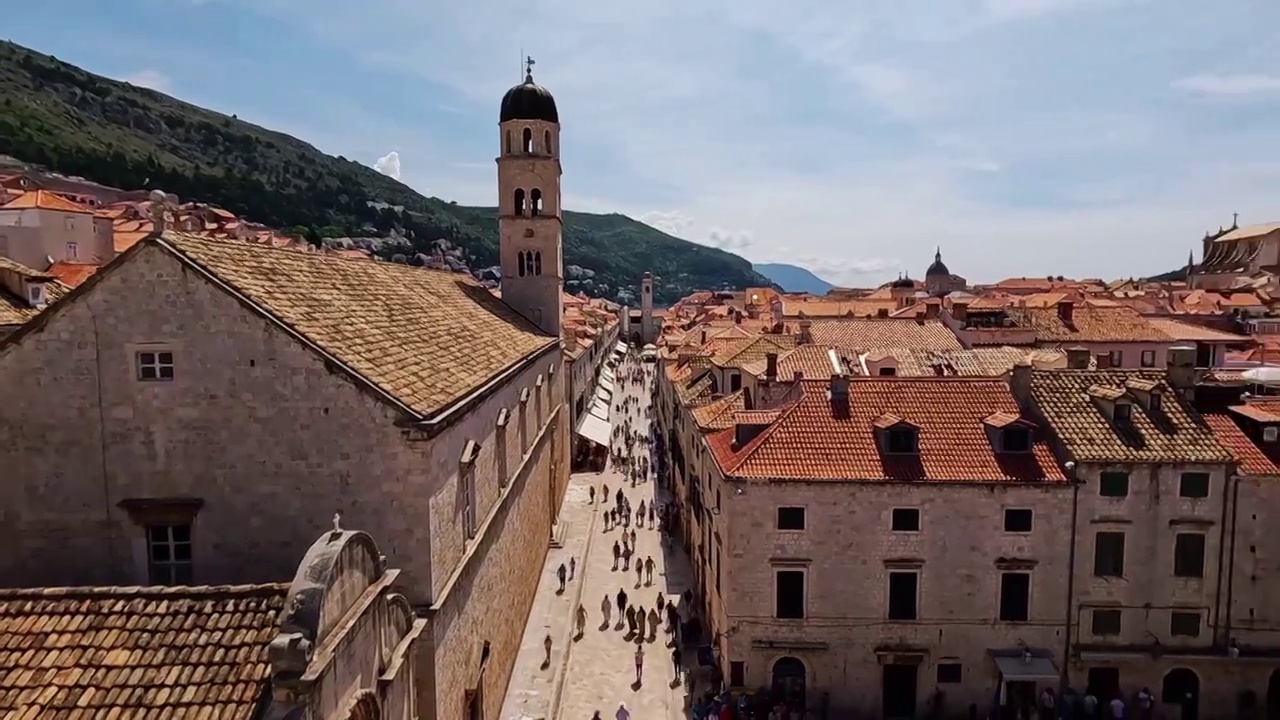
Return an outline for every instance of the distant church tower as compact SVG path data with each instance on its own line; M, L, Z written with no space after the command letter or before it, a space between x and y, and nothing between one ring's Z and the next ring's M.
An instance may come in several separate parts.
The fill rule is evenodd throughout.
M500 131L501 152L498 159L500 261L502 273L501 289L503 301L549 334L560 336L563 313L563 275L560 142L560 127L555 101L548 90L534 83L532 73L533 59L528 58L524 82L510 89L501 100Z
M656 336L653 319L653 280L651 272L644 272L641 282L641 339L644 344L656 342Z

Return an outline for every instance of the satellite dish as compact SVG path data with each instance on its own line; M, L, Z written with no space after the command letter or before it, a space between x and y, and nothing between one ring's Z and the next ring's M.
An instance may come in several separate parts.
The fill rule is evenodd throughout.
M161 203L166 202L167 198L166 194L161 190L158 189L150 191L149 198L152 202Z
M1280 387L1280 367L1259 367L1248 369L1242 372L1242 377L1249 382L1269 386Z

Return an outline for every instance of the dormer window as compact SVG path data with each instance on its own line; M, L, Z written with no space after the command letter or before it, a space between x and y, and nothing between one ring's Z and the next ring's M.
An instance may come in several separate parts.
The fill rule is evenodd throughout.
M27 295L30 306L35 307L42 307L47 304L47 296L44 283L36 282L30 282L27 286Z
M1119 402L1114 405L1113 412L1113 419L1119 425L1128 425L1132 417L1132 406L1128 403Z
M1162 395L1159 393L1151 393L1148 399L1148 408L1151 413L1160 413L1162 409Z
M886 430L886 443L887 451L892 454L916 454L918 447L917 432L915 428L905 427L895 427Z
M1268 427L1264 427L1262 433L1263 442L1273 443L1280 439L1280 427L1272 426Z
M1001 432L1001 448L1003 452L1018 453L1023 453L1031 451L1031 432L1027 427L1014 425L1014 426L1005 427Z

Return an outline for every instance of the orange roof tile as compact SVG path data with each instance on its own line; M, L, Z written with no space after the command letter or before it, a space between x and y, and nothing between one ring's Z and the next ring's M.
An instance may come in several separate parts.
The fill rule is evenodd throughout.
M275 633L288 588L285 584L247 586L182 587L63 588L0 590L0 716L11 718L85 717L130 720L158 717L211 717L242 720L255 718L270 677L268 645Z
M1006 311L1008 315L1018 326L1035 330L1037 342L1147 342L1170 343L1173 339L1129 307L1096 307L1080 303L1074 303L1069 324L1062 319L1057 308L1010 307Z
M1179 321L1171 318L1150 317L1145 320L1154 327L1177 341L1245 343L1249 344L1253 340L1248 336L1226 332L1188 322Z
M118 230L113 233L113 249L118 254L123 253L150 235L150 232L122 232Z
M777 378L783 380L793 380L797 373L808 379L827 379L834 374L862 374L861 369L854 363L847 363L839 350L825 345L802 345L792 350L779 354L777 362ZM767 357L743 366L742 371L761 378L767 370Z
M1018 405L1004 381L960 378L850 378L847 406L829 397L829 382L805 381L800 399L781 411L779 419L743 446L735 444L735 428L714 433L709 439L714 455L727 476L778 480L907 481L1002 482L1065 481L1065 477L1045 442L1035 436L1031 453L998 452L983 421L995 412L1019 413ZM918 454L899 455L882 452L875 422L888 415L918 428Z
M1229 415L1217 413L1204 414L1204 420L1221 445L1233 455L1238 465L1238 471L1244 475L1280 475L1280 469L1272 459L1247 436ZM1280 421L1279 416L1272 421Z
M72 201L50 191L42 190L32 190L24 193L0 207L1 210L38 209L72 213L93 214L93 210L87 206Z
M813 321L811 325L811 334L813 343L858 350L887 349L930 350L962 350L963 346L952 332L940 321L923 321L911 319L847 319L847 320Z
M75 288L89 278L99 269L100 265L85 263L75 263L60 261L51 265L47 272L55 277L69 288Z
M692 418L699 428L704 431L723 429L734 426L734 413L745 409L745 402L744 391L740 390L731 394L696 408L691 411Z

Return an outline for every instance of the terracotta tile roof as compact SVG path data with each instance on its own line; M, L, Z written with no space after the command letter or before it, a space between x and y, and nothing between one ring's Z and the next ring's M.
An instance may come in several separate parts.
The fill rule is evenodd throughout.
M1198 414L1168 386L1165 371L1143 370L1033 370L1031 378L1031 393L1035 405L1075 461L1090 462L1185 463L1231 463L1231 456L1218 442ZM1127 427L1118 426L1107 416L1107 399L1126 396L1126 382L1133 379L1155 381L1162 394L1161 410L1154 414L1147 411L1141 402L1131 402L1131 418Z
M690 383L686 382L675 387L678 400L686 406L693 407L704 403L710 399L711 393L712 377L708 374L704 374L698 379Z
M167 232L158 242L230 286L268 315L290 327L359 376L422 417L429 416L476 389L506 369L561 339L548 337L466 275L393 263L354 260L236 241L220 241Z
M251 720L260 706L269 681L268 647L289 587L285 585L209 587L73 588L0 590L0 717L15 719L56 718L123 720L182 717Z
M889 350L896 363L896 376L903 377L957 376L962 377L1000 377L1010 372L1014 365L1028 358L1031 353L1027 348L1003 347L983 347L964 350Z
M1258 400L1249 400L1246 404L1229 407L1229 411L1259 423L1280 423L1280 401L1274 400Z
M694 409L690 412L694 421L701 430L706 431L723 429L734 426L734 413L745 409L744 391L740 390Z
M123 253L150 235L150 231L120 231L118 228L113 234L113 249L118 254Z
M921 321L909 319L848 319L848 320L814 321L810 324L813 343L858 350L885 349L933 350L959 350L964 348L954 334L941 321Z
M47 271L69 288L75 288L99 270L99 265L84 263L75 263L60 261L54 263Z
M58 281L55 276L49 273L36 271L0 255L0 270L15 273L22 277L45 282L45 291L47 302L45 308L32 307L26 298L15 295L0 283L0 327L17 326L24 324L48 307L65 296L69 289Z
M0 207L1 210L38 209L72 213L92 214L93 210L87 206L72 201L50 191L44 190L33 190L24 193Z
M1221 445L1230 452L1238 464L1238 472L1244 475L1280 475L1280 469L1270 457L1250 439L1229 415L1220 413L1208 413L1203 416L1206 423ZM1280 421L1279 416L1274 421Z
M825 345L801 345L789 351L779 353L777 364L777 378L783 380L793 380L797 372L805 378L814 379L829 379L832 374L863 374L861 368L852 363L844 362L842 351ZM743 366L741 371L761 378L767 370L767 357Z
M1010 307L1006 311L1011 319L1019 326L1034 329L1038 342L1084 342L1107 343L1142 342L1170 343L1174 340L1132 309L1123 306L1111 307L1096 307L1076 302L1072 311L1072 321L1069 325L1062 320L1056 307L1044 308Z
M1153 327L1178 341L1213 342L1224 342L1249 344L1253 341L1249 336L1226 332L1198 325L1193 323L1180 321L1170 318L1150 317L1146 319Z
M945 378L850 378L847 407L829 398L829 382L806 381L799 401L781 410L778 419L742 447L735 446L735 429L720 431L709 437L712 450L726 476L771 479L814 479L855 481L905 481L1010 482L1064 481L1064 476L1046 443L1035 437L1031 453L998 453L982 421L998 411L1017 415L1019 408L1006 383L1000 380ZM918 454L892 455L881 451L876 422L907 423L918 428Z
M786 335L762 335L738 343L713 357L713 362L720 367L731 368L739 368L758 360L764 360L769 353L782 353L794 348L796 344L796 336Z

